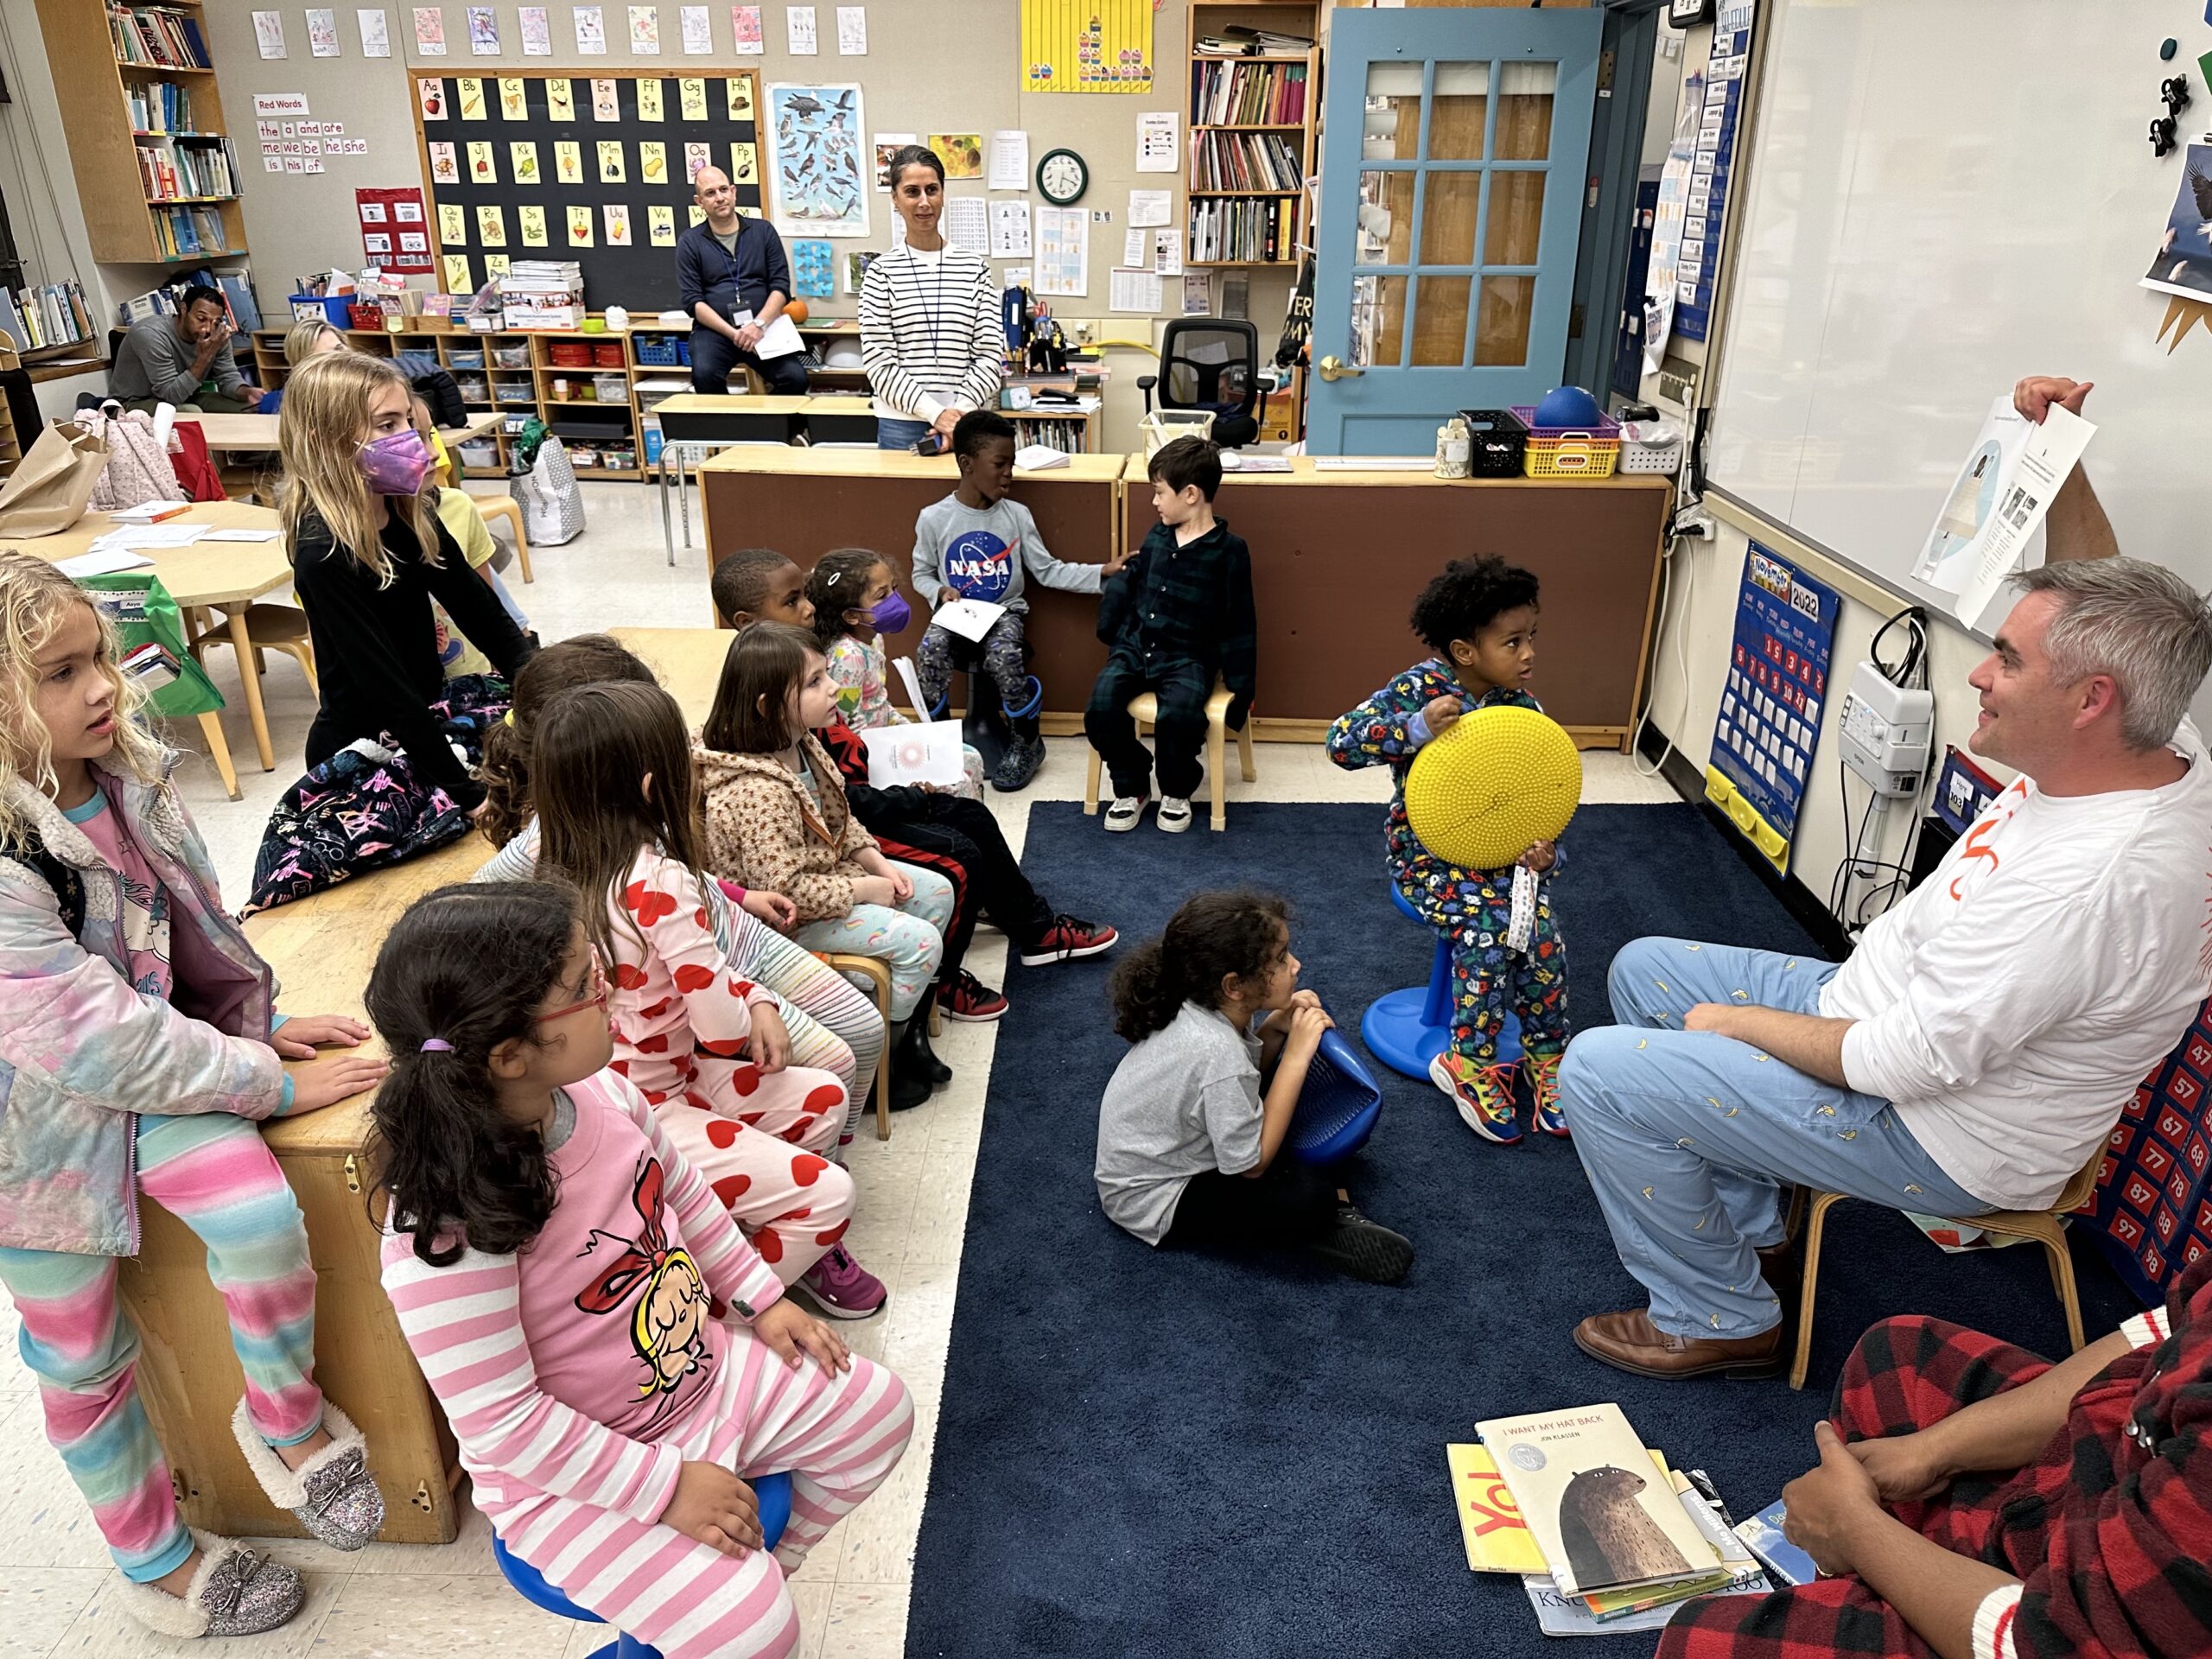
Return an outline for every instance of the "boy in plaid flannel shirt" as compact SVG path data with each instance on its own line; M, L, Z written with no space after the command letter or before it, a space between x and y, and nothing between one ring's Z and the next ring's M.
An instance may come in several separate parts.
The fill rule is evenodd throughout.
M1232 696L1224 718L1229 729L1242 730L1256 689L1256 621L1249 550L1211 511L1223 474L1216 446L1192 435L1164 445L1147 464L1159 523L1125 567L1107 577L1103 591L1097 635L1110 649L1085 713L1085 732L1110 773L1114 798L1104 817L1108 831L1134 830L1147 802L1156 758L1139 740L1127 704L1147 690L1157 698L1154 744L1161 796L1156 822L1162 831L1180 834L1192 823L1191 799L1203 777L1201 758L1208 731L1206 704L1217 674Z

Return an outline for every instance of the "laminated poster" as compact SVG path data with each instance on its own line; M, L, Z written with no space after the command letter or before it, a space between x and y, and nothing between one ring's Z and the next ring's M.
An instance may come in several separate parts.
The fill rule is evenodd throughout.
M787 236L862 237L868 232L868 192L863 171L861 91L858 85L813 86L776 84L768 87L769 124L774 136L776 226Z

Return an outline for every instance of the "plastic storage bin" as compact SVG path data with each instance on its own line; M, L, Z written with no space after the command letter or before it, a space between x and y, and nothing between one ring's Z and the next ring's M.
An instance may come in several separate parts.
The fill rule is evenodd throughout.
M350 310L354 296L346 296L327 298L306 295L292 295L289 299L294 321L322 320L341 331L350 326Z
M626 404L629 397L628 379L626 374L602 372L591 377L590 383L596 398L602 403Z
M511 344L495 344L492 348L492 362L494 366L507 368L527 368L530 365L530 350L527 340Z
M495 469L499 465L498 446L489 442L474 442L461 445L457 452L463 467L470 469Z
M595 366L608 368L623 368L627 366L624 347L620 343L598 342L593 346L593 362Z
M463 404L487 404L491 400L489 379L480 374L455 374L455 384Z
M679 347L683 345L682 336L668 334L636 334L632 338L638 363L642 366L660 367L677 367L685 361Z
M500 404L514 404L535 402L535 387L529 378L493 377L493 386L495 400Z
M1470 429L1470 474L1478 477L1507 477L1522 475L1529 428L1511 409L1470 410L1458 411Z
M1683 448L1682 435L1678 431L1670 431L1649 436L1635 433L1632 429L1624 429L1618 469L1622 474L1674 474L1679 470Z
M486 353L480 349L469 350L454 350L448 353L447 365L449 370L481 369L486 366Z
M1580 428L1547 428L1535 424L1534 406L1514 406L1512 411L1528 428L1523 470L1527 477L1584 480L1601 479L1613 474L1621 448L1618 423L1605 416L1593 426Z

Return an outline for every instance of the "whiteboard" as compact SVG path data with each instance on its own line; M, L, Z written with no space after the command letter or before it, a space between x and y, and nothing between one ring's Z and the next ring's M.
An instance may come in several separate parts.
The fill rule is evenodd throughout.
M1711 485L1874 582L1948 620L1951 597L1920 586L1909 573L1993 398L2026 372L2059 374L2096 383L2084 413L2100 429L2085 461L2125 552L2167 564L2202 590L2212 586L2212 336L2196 329L2171 357L2156 337L2168 296L2142 288L2184 175L2185 149L2155 159L2145 135L2162 79L2185 72L2193 94L2177 137L2201 137L2212 125L2212 101L2194 59L2212 46L2200 0L1771 0L1760 25L1771 32L1707 454ZM2170 64L2157 51L2171 35L2182 48Z

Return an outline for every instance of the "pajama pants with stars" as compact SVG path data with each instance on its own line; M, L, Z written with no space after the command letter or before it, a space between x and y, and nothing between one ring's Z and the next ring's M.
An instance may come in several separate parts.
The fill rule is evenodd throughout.
M846 1116L847 1094L840 1081L829 1072L794 1066L765 1077L748 1062L730 1067L703 1058L691 1090L654 1104L658 1121L677 1148L703 1175L755 1249L786 1286L795 1281L842 1238L854 1214L855 1194L852 1175L831 1160Z
M1560 1100L1624 1266L1649 1290L1651 1322L1671 1336L1738 1338L1760 1334L1781 1322L1779 1302L1761 1275L1755 1252L1784 1239L1781 1187L1798 1184L1904 1211L1967 1217L1993 1208L1958 1186L1917 1142L1889 1102L1812 1077L1731 1037L1681 1029L1683 1017L1695 1003L1731 1001L1817 1014L1819 991L1837 969L1820 959L1652 937L1626 945L1612 961L1607 986L1618 1025L1582 1032L1568 1047L1560 1073Z
M1511 917L1511 872L1471 872L1440 864L1410 867L1398 877L1400 890L1420 913L1452 943L1453 1007L1451 1051L1482 1067L1495 1063L1499 1034L1508 1011L1518 1020L1523 1051L1536 1055L1558 1054L1567 1041L1565 944L1558 931L1548 891L1541 888L1528 952L1510 953L1505 944Z

